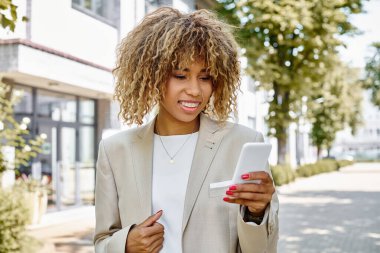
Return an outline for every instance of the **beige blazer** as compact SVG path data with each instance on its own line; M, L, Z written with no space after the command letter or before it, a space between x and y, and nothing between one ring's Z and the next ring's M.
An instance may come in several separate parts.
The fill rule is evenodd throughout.
M210 184L231 179L242 145L247 142L263 142L263 136L259 133L241 125L229 123L221 125L201 113L200 130L188 182L185 200L182 228L182 245L184 253L234 253L238 252L249 253L277 252L278 230L278 212L279 206L277 194L273 194L272 200L269 207L266 211L266 223L259 225L243 221L238 205L225 203L222 199L225 194L226 188L210 189ZM131 225L140 223L152 214L152 165L154 120L144 126L122 132L101 141L99 148L96 177L96 225L94 241L96 253L119 253L124 252L127 235Z

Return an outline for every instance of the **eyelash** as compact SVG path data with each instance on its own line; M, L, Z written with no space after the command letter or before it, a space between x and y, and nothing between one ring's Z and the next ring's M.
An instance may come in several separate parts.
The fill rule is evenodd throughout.
M187 79L186 78L186 76L182 75L174 75L175 78L181 80ZM201 77L200 79L204 81L208 81L211 80L211 77L209 76L205 77Z

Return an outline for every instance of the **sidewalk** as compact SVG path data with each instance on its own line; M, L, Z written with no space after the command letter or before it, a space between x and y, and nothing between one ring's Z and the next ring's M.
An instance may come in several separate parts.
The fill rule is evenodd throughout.
M29 226L27 230L29 234L43 243L43 248L38 251L38 253L93 253L94 251L92 240L95 224L95 211L93 206L86 206L52 213L48 213L44 215L40 224Z
M280 238L278 248L278 253L373 253L380 252L380 163L370 163L366 164L357 164L345 168L338 172L327 173L308 178L299 179L295 182L278 188L280 201ZM94 206L78 208L59 212L46 214L40 224L27 228L30 234L44 243L44 247L38 253L94 253L92 239L95 225Z
M280 239L278 247L278 253L372 253L380 252L380 163L362 163L347 167L338 172L327 173L308 178L300 179L293 183L278 188L280 201Z

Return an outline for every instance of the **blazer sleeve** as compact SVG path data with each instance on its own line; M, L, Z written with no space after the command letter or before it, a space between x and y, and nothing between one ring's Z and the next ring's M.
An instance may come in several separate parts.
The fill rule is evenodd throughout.
M242 253L277 253L277 244L279 236L278 214L279 208L279 203L277 194L276 192L272 195L272 199L268 207L268 217L266 221L259 225L257 225L251 222L244 222L243 218L240 211L237 218L237 228L238 232L239 242L240 249ZM258 134L258 136L256 139L257 142L263 142L264 140L262 134ZM271 174L269 175L273 178Z
M113 172L110 165L104 146L103 141L99 145L99 149L96 175L95 198L95 203L96 223L94 241L96 253L120 253L125 252L126 239L131 226L127 226L122 229L120 218L118 203L118 195Z

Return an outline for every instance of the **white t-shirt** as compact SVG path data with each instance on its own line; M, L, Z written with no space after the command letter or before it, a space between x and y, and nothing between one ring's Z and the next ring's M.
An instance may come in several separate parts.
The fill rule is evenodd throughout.
M198 133L194 133L190 135L161 136L162 141L168 153L172 156L178 151L177 155L173 159L175 163L170 163L170 158L166 152L160 140L158 135L154 134L153 165L152 200L153 213L163 209L163 213L158 222L164 226L165 230L163 248L160 253L182 253L182 225L184 205L186 190L195 148L198 137Z

